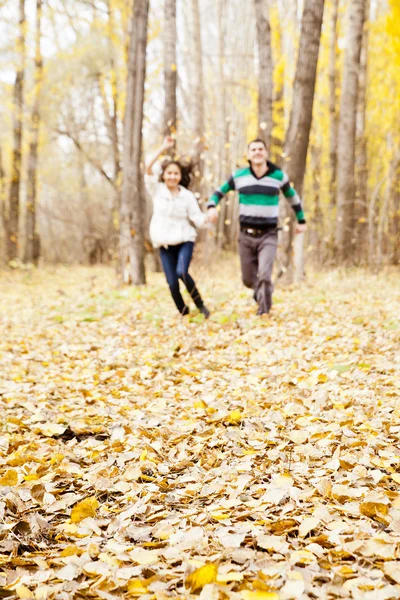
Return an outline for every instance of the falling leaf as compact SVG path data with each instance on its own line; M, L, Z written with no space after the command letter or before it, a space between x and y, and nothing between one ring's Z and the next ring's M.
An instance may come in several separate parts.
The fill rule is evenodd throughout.
M99 503L95 497L88 497L75 505L72 510L71 515L71 523L80 523L84 519L95 516L97 508L99 507Z

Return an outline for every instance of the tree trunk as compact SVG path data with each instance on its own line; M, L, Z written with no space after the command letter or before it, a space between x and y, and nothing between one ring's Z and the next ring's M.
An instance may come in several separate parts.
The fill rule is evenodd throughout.
M274 69L275 74L274 79L273 110L273 120L271 142L270 155L272 161L281 164L282 160L285 127L284 100L285 65L283 58L284 54L283 47L282 27L279 23L276 28L275 35L277 38L277 45L279 49L276 57L272 56L272 63L279 63Z
M195 167L194 189L197 194L201 194L202 182L204 167L204 161L203 157L204 147L204 133L205 129L204 120L204 86L202 56L201 29L199 6L199 0L192 0L193 24L194 63L193 68L196 74L193 92L194 116L194 132L195 136L194 145L193 160Z
M118 94L117 66L115 62L113 47L113 39L115 35L115 29L112 8L110 4L110 0L108 0L107 3L108 27L108 41L110 56L111 79L112 101L112 108L110 109L103 90L103 100L107 113L106 117L107 121L107 127L109 132L109 136L112 143L114 164L114 182L115 180L117 190L120 188L120 178L121 166L119 146L118 123L118 103L119 99Z
M301 198L303 185L310 131L311 127L317 67L324 7L324 0L305 0L302 21L300 44L293 93L293 102L289 126L284 147L285 164L288 174ZM296 257L295 263L297 268L293 274L295 281L299 281L303 276L304 267L303 260ZM303 256L303 233L297 236L295 253ZM290 253L286 260L289 267L289 279L291 268ZM293 237L293 219L288 236ZM290 242L287 247L291 246Z
M329 102L330 124L329 154L330 160L330 173L329 188L330 206L333 207L336 205L336 187L337 165L337 144L338 122L337 97L336 98L338 81L337 62L338 54L337 49L338 33L337 29L339 0L333 0L332 4L331 27L331 35L329 45L329 64L328 68L329 74Z
M6 187L5 183L6 179L3 163L1 143L0 141L0 264L4 262L6 257L6 229L7 225L6 220Z
M24 85L25 53L25 0L20 0L19 5L19 34L17 46L17 53L19 57L19 64L17 69L14 90L14 114L13 137L13 146L11 164L11 182L9 194L9 206L7 224L7 259L12 260L18 256L18 232L20 199L21 165L22 150Z
M355 158L356 162L356 190L355 217L356 248L357 250L357 263L361 263L366 258L367 252L367 227L368 205L368 163L367 146L366 125L368 62L368 42L369 40L367 22L365 17L360 62L360 71L358 83L357 109L356 124L356 154ZM366 15L369 15L369 0L366 0Z
M135 0L133 9L128 64L127 92L126 109L124 127L124 149L122 194L120 212L120 265L122 281L127 284L145 284L144 249L144 222L145 204L141 182L141 169L140 165L141 155L143 114L145 76L146 72L146 58L149 0Z
M176 25L176 0L165 0L165 21L164 44L164 52L165 104L163 130L164 135L175 135L177 123L177 75L176 42L177 38Z
M224 15L226 6L226 0L218 0L218 43L219 47L218 56L218 75L219 87L217 95L218 123L218 154L219 158L218 165L218 181L222 181L228 176L229 156L229 122L227 118L227 104L224 63L225 63L225 36L226 32ZM227 216L229 205L229 199L223 198L220 204L220 210L217 228L217 244L219 249L226 245L227 236L229 232L227 220Z
M268 151L270 150L272 131L272 112L273 90L273 71L271 41L271 31L269 19L267 12L267 7L264 0L254 0L257 34L258 56L259 63L258 74L259 87L258 92L258 136L265 141Z
M40 249L40 241L36 225L37 174L38 152L40 121L40 100L43 71L43 65L40 45L41 39L41 30L42 0L37 0L36 5L36 39L35 62L35 79L34 96L32 112L31 139L29 148L28 167L27 196L26 237L25 262L30 263L38 264Z
M355 141L358 81L360 70L360 59L365 12L366 0L351 0L347 39L347 45L344 63L343 79L339 121L338 140L338 163L340 167L337 178L337 207L336 240L337 253L339 260L349 262L354 258L355 238L354 224L355 216Z
M400 265L400 153L399 151L393 161L395 163L393 171L391 197L392 205L392 209L390 212L390 240L391 244L390 261L391 264L396 265Z

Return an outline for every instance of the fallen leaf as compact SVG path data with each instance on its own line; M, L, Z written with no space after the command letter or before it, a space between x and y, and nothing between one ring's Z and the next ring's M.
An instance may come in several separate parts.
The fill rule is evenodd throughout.
M217 580L218 570L218 565L215 563L208 563L203 566L197 569L187 576L185 582L186 587L190 588L194 592L203 588L205 585L213 583Z
M80 523L84 519L90 517L94 517L99 506L98 500L94 497L89 497L76 504L73 508L71 512L71 523Z
M18 483L18 473L13 469L9 469L5 474L0 480L0 486L11 486L9 487L16 486Z

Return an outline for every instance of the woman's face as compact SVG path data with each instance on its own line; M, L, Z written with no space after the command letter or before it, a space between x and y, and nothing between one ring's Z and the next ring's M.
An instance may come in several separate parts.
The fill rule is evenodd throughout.
M164 172L163 177L165 183L169 189L176 189L179 184L181 180L181 172L178 166L173 164L167 166Z

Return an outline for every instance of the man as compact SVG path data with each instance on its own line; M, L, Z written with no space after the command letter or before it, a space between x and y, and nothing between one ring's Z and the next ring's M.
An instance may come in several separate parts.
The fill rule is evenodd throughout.
M272 303L272 296L273 288L271 279L273 267L277 249L279 205L279 192L282 192L294 210L297 220L296 233L304 232L306 228L306 223L300 198L295 190L290 184L288 176L280 169L268 160L268 153L264 141L260 139L255 139L248 144L248 153L249 167L235 171L231 176L209 199L208 208L210 221L216 222L218 218L218 213L215 207L224 195L231 190L237 190L239 194L239 216L240 224L239 251L243 282L245 286L253 289L255 298L259 306L257 314L261 315L270 311Z

